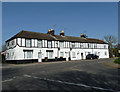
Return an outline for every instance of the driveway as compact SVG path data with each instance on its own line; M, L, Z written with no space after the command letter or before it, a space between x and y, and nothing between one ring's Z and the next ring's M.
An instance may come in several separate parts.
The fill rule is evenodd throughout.
M12 65L4 66L2 70L2 89L5 90L45 90L49 91L54 90L60 90L64 91L68 90L72 92L76 90L78 90L81 92L86 92L90 91L97 92L116 92L120 90L119 82L120 80L120 70L116 68L108 67L103 64L103 62L110 62L114 60L115 59L100 59L98 60L83 60L73 61L55 62L46 62L40 63L16 65Z

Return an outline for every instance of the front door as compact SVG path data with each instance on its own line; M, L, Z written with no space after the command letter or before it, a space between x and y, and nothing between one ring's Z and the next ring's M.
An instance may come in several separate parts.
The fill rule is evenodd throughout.
M81 53L81 59L83 59L83 53Z

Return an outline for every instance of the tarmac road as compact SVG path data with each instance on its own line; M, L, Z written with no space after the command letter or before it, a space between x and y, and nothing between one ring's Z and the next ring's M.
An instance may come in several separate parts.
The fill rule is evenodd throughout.
M46 62L30 64L10 65L4 65L2 69L2 89L5 90L43 90L50 91L55 90L64 91L68 90L68 91L72 92L76 90L79 90L79 92L90 92L88 91L95 92L115 92L120 91L120 69L118 69L107 67L102 64L104 62L108 62L113 60L115 59L101 59L97 60L80 60L76 61L52 62Z

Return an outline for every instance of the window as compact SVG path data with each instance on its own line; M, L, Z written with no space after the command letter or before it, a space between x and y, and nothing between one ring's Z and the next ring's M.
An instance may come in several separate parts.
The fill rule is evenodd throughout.
M72 48L75 48L75 43L72 43Z
M42 41L40 40L38 40L38 47L42 47Z
M88 44L88 48L90 48L90 44Z
M51 59L53 58L53 50L47 50L46 53L48 58Z
M104 48L106 48L106 45L104 45Z
M81 43L81 48L83 48L83 43Z
M72 52L72 57L75 58L76 57L75 52Z
M53 58L53 52L49 52L49 58Z
M107 54L107 52L105 52L105 57Z
M81 43L79 44L80 46L79 47L81 48Z
M42 52L38 52L38 58L42 58Z
M97 44L94 44L94 48L97 48Z
M14 45L14 40L12 40L11 44Z
M50 41L48 41L48 48L51 48L52 46L52 42Z
M60 52L60 57L64 57L64 53L62 52Z
M56 41L54 42L56 43L55 47L58 47L58 42Z
M24 58L32 58L33 56L33 51L29 50L25 50L24 53Z
M60 44L60 48L64 48L64 42L63 42L58 43Z
M31 44L29 39L26 39L26 47L30 47L30 43Z

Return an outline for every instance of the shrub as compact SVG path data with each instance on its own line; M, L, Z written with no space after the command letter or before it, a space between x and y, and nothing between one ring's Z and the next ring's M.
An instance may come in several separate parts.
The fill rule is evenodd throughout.
M115 59L114 63L120 64L120 57L117 59Z

